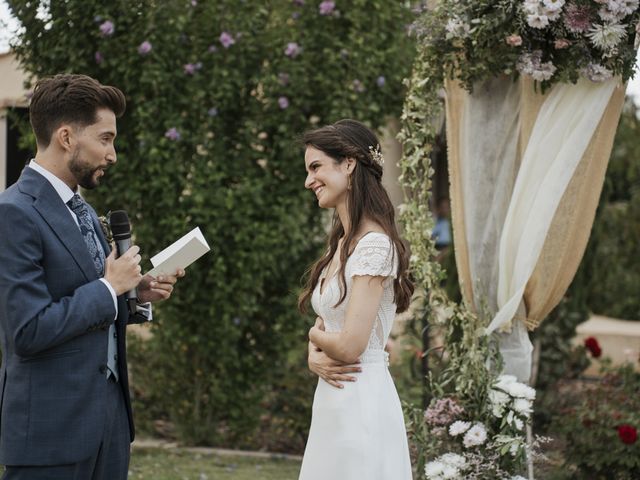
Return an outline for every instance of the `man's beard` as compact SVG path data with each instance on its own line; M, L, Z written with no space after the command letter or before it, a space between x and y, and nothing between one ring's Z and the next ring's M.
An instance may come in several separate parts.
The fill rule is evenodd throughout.
M98 167L93 167L91 166L80 158L80 153L78 148L76 148L69 163L69 168L80 186L85 189L95 189L99 184L99 179L94 177L96 172L102 168Z

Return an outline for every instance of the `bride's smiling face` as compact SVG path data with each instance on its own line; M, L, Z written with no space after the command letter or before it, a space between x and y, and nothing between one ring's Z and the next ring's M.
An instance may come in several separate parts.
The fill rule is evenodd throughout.
M318 199L318 203L321 208L335 208L346 200L348 185L348 178L353 160L349 159L339 163L323 152L313 147L309 146L306 150L305 155L305 163L307 174L305 184L305 188L312 190Z

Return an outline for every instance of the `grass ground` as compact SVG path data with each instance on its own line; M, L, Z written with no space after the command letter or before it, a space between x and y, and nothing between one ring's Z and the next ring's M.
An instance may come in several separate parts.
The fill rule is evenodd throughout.
M190 452L178 449L135 448L132 453L129 480L277 480L297 480L300 467L299 461L282 459L275 456L271 458L251 458L240 456L232 456Z

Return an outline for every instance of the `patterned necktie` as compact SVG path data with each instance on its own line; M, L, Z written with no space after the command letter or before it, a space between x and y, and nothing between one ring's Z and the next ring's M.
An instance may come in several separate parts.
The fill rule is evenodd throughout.
M67 204L77 217L81 233L97 272L100 277L104 274L105 258L105 253L95 231L92 219L87 205L79 195L75 194ZM108 367L107 378L111 372L114 376L117 382L119 378L117 363L117 332L113 323L109 326L108 337L107 368Z
M97 272L99 276L103 276L105 261L105 253L99 241L93 225L93 222L87 205L79 195L75 194L67 203L69 207L77 217L81 233Z

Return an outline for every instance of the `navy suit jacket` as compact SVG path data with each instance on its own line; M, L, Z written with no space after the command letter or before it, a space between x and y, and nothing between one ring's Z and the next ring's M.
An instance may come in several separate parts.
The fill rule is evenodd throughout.
M54 465L75 463L86 459L97 452L105 425L107 377L106 372L108 329L115 316L113 297L104 283L100 281L79 229L63 201L48 180L31 168L25 168L18 182L0 195L0 347L2 351L2 365L0 369L0 465ZM118 360L121 386L125 400L132 441L134 432L128 386L125 339L127 323L141 322L144 318L129 315L124 297L118 297ZM106 253L110 252L94 210L90 209L96 231Z

